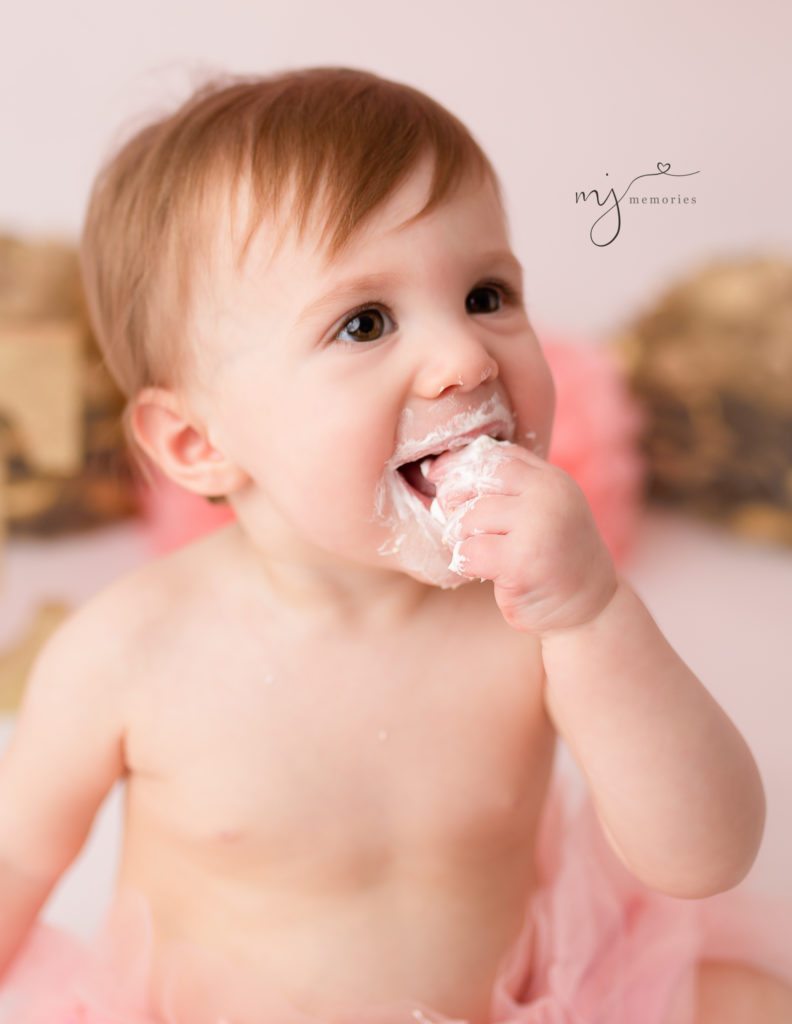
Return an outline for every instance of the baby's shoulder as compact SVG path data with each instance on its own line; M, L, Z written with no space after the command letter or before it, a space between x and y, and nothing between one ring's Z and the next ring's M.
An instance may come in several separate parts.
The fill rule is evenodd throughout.
M35 735L57 719L66 722L77 716L83 724L74 735L119 735L127 732L132 710L150 683L161 677L156 667L162 661L175 679L184 665L177 649L191 648L202 633L201 625L195 625L196 610L212 603L223 604L212 585L211 564L218 559L211 543L201 542L143 565L115 580L73 611L50 636L39 652L27 679L21 717L22 731Z
M90 661L115 675L123 675L125 670L134 671L140 658L157 647L163 637L179 635L203 606L213 601L220 602L220 595L210 582L218 577L211 567L216 558L217 540L206 538L143 564L117 578L86 601L60 626L52 640L62 654Z

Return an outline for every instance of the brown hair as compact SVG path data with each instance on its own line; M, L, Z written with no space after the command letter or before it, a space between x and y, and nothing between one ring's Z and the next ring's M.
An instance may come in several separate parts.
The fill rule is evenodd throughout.
M189 370L182 338L202 255L208 253L223 202L231 214L243 188L247 190L248 218L238 258L242 259L250 240L266 213L279 212L288 197L288 226L302 233L319 206L322 242L329 257L343 249L358 226L387 199L427 153L433 157L433 182L423 213L441 203L467 174L487 176L498 186L490 162L462 123L436 102L415 89L362 71L339 68L316 68L266 77L224 79L206 85L173 113L139 131L113 157L97 178L88 209L81 250L84 285L93 326L109 369L130 399L146 386L177 386Z

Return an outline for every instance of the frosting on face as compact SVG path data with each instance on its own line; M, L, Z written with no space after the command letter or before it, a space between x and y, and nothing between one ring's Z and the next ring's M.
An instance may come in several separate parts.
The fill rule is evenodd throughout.
M461 520L483 495L497 493L503 489L497 470L504 460L504 450L512 446L510 441L498 441L488 435L481 435L469 444L456 456L452 465L443 472L437 484L437 491L430 510L433 516L443 524L443 543L454 550L448 569L461 575L466 562L460 550L462 541L460 530ZM469 493L473 494L461 503L452 501L454 494Z
M442 426L421 437L401 441L386 465L376 495L375 518L389 527L391 537L378 549L382 555L396 555L404 570L429 583L445 588L454 588L467 581L452 566L452 553L448 545L447 527L442 506L442 494L456 484L472 483L477 494L492 493L496 479L496 464L502 460L492 456L501 443L496 438L508 441L514 436L514 417L499 396L495 395L476 409L463 411L455 415ZM415 472L423 473L430 458L446 451L460 451L460 455L438 486L439 496L432 499L426 492L421 493L409 483L410 474L404 472L404 467L415 463Z

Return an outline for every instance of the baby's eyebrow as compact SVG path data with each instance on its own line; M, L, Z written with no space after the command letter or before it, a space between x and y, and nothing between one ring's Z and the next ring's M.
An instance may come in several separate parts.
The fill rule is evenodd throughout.
M494 251L482 254L479 258L482 264L495 264L507 269L511 270L522 277L523 273L523 266L511 250L496 250Z
M300 313L295 320L295 326L299 326L316 315L323 312L334 312L346 302L350 302L360 298L362 294L368 293L372 297L383 291L388 287L392 288L398 284L400 279L392 274L377 273L364 275L340 282L327 292L307 305Z

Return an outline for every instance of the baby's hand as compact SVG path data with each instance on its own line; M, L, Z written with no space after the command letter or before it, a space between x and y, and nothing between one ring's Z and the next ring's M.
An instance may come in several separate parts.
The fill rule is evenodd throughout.
M425 475L436 486L435 513L446 520L443 540L453 551L452 569L465 577L493 580L496 600L507 623L521 631L539 634L576 627L594 619L610 601L617 584L613 561L598 531L582 491L567 473L517 445L479 438L465 448L438 456Z

